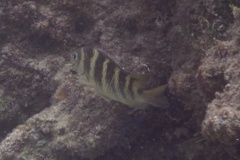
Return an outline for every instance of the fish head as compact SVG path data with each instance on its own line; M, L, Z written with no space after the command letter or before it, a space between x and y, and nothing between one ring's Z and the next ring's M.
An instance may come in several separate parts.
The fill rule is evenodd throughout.
M76 51L75 51L71 53L71 61L72 67L71 72L74 74L82 73L81 68L81 63L80 65L81 61L81 57L80 52Z

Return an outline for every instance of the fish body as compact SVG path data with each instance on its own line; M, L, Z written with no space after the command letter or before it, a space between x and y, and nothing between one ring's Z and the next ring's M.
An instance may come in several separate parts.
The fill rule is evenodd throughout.
M158 107L165 108L169 106L167 98L163 94L164 91L168 85L164 85L148 90L143 89L146 85L149 77L142 75L132 75L125 71L103 52L95 48L91 47L83 47L77 51L72 54L72 59L73 69L82 79L84 83L93 87L99 95L101 95L103 98L117 101L127 105L131 107L144 108L149 104Z

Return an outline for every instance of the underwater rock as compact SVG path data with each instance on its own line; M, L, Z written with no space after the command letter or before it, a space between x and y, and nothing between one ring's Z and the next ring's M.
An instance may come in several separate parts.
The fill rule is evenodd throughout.
M202 123L202 130L203 136L207 139L211 141L219 142L230 145L235 144L239 144L240 132L240 124L239 126L240 116L239 111L240 97L239 90L240 86L239 79L240 73L239 69L240 65L239 61L240 57L239 50L239 37L240 33L237 29L240 23L239 19L235 19L234 22L227 32L229 36L229 40L222 41L218 41L214 47L212 47L206 51L206 55L202 61L202 63L198 69L196 77L198 88L205 100L208 104L206 114L204 119ZM236 8L238 7L231 3L233 10L235 18L236 16Z
M19 159L23 158L28 159L38 159L42 157L46 157L50 159L61 159L62 156L66 158L76 157L83 158L89 158L93 159L102 154L107 150L117 145L128 148L128 147L133 140L140 135L146 134L149 130L144 131L146 123L151 120L147 114L143 114L140 116L136 116L126 113L130 111L127 106L124 106L119 103L110 103L114 106L110 107L108 102L101 98L96 96L92 89L83 85L69 73L69 65L66 65L61 71L56 74L54 79L61 84L53 97L51 107L46 109L30 118L23 124L17 127L0 144L0 159Z
M7 133L7 131L10 131L19 124L23 123L26 119L35 114L39 112L50 105L50 98L56 88L56 84L51 78L52 74L54 74L54 68L51 68L52 64L58 65L58 64L63 62L63 59L52 58L47 61L45 59L41 61L36 61L29 58L25 58L23 53L20 50L20 49L10 44L3 45L0 53L1 58L0 71L1 74L0 79L1 89L3 92L0 98L1 103L0 122L1 130L0 134L2 139Z
M208 106L205 118L202 124L202 132L204 136L208 139L213 141L217 141L221 142L225 144L234 144L239 143L240 133L240 124L239 126L240 118L239 108L240 100L240 95L238 91L240 86L239 79L240 74L239 69L239 61L240 57L239 50L239 46L237 42L237 38L227 42L221 42L207 52L207 55L199 69L197 77L199 89L201 90L203 95L207 101L210 97L213 99Z

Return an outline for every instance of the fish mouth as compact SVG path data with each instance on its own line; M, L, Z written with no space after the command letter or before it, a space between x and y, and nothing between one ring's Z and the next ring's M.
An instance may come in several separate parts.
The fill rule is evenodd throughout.
M78 73L74 70L70 69L70 72L74 75L76 75Z

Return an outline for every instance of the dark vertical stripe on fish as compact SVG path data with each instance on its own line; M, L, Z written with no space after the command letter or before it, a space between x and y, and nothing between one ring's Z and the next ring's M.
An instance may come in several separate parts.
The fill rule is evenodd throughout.
M85 57L84 62L84 73L88 75L89 75L90 71L90 67L91 61L90 63L91 58L93 55L93 48L91 47L84 47L83 49L84 55L84 59Z
M119 77L118 82L118 87L120 91L124 98L125 97L126 99L126 94L124 90L126 80L127 74L125 73L126 72L120 69L119 74L119 75L118 79Z
M129 93L129 94L132 98L133 100L135 98L134 93L133 89L134 90L133 88L134 84L133 86L135 79L132 77L130 77L130 81L128 86L126 87L129 89L127 89Z
M116 65L116 64L110 60L108 64L107 62L106 78L106 81L109 85L114 93L115 93L116 89L115 91L114 82L114 78L115 70L114 72Z
M99 84L101 87L102 85L102 81L103 71L103 67L104 61L107 59L101 54L104 54L100 51L98 51L99 53L99 55L95 63L95 67L94 70L95 70L94 74L94 78L95 82Z

